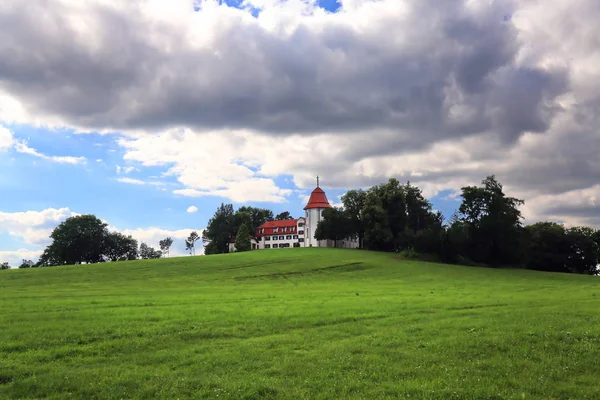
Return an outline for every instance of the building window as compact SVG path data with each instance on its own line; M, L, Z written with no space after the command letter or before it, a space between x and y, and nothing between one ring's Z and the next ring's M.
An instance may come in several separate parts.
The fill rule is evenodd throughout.
M299 236L300 235L303 235L304 234L304 230L300 231L298 231Z
M287 235L286 238L286 240L291 240L292 239L292 235Z
M273 244L272 248L273 247L274 248L278 248L278 244Z
M304 223L300 223L299 222L298 227L303 227L304 225Z
M279 236L279 240L284 240L284 236Z
M298 235L293 235L293 239L298 239Z
M292 232L294 232L296 228L295 227L291 227L290 230Z
M290 246L290 244L288 243L284 243L279 246L281 248L289 248Z
M295 248L300 247L300 243L297 242L293 244L294 249Z
M278 228L274 228L273 231L273 233L278 233Z
M298 238L299 242L304 242L304 238L299 238L299 240Z
M271 245L269 244L265 244L265 249L270 249L271 247Z
M266 236L265 239L265 241L270 241L271 239L271 237L270 236Z

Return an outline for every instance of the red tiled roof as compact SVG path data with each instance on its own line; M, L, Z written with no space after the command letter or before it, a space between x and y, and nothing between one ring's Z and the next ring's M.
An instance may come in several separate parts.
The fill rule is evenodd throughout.
M278 235L283 233L288 234L292 234L296 233L296 229L292 232L289 228L295 228L297 227L298 220L294 219L292 220L283 220L269 221L262 225L257 228L256 235L257 236L271 235L275 233L273 228L279 228ZM288 228L287 230L286 232L282 232L281 228ZM260 233L261 229L264 229L263 233Z
M313 191L310 196L308 204L305 206L304 210L316 208L332 208L328 201L324 191L320 187L316 187Z

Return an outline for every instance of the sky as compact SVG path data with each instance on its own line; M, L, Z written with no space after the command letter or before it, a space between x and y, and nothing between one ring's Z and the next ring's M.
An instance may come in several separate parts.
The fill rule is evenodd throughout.
M193 230L202 231L220 203L265 207L299 217L319 174L321 186L334 206L348 189L366 188L394 177L418 185L437 210L450 217L460 204L460 187L479 184L487 176L494 173L508 195L526 200L521 209L527 223L545 220L600 228L600 38L597 25L600 15L598 0L444 0L132 0L44 1L3 0L0 4L0 164L0 260L16 265L24 258L35 261L48 243L51 230L71 215L94 213L111 227L155 247L166 235L175 239L172 255L184 255L184 239Z

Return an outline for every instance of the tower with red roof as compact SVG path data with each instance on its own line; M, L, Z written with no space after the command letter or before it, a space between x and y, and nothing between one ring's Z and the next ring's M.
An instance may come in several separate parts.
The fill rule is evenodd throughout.
M331 208L325 193L319 186L319 178L317 175L317 187L312 191L307 204L304 208L305 212L306 225L305 236L305 246L310 247L310 246L317 247L323 247L327 246L327 240L320 241L316 240L314 236L319 222L322 218L323 211L328 208Z

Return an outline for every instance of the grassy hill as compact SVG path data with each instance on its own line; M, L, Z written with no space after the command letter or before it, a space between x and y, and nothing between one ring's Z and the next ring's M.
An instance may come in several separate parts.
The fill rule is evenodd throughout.
M0 398L74 398L97 399L131 398L340 399L600 399L600 279L595 277L453 266L399 260L396 255L352 250L320 249L286 249L204 257L167 259L0 272Z

